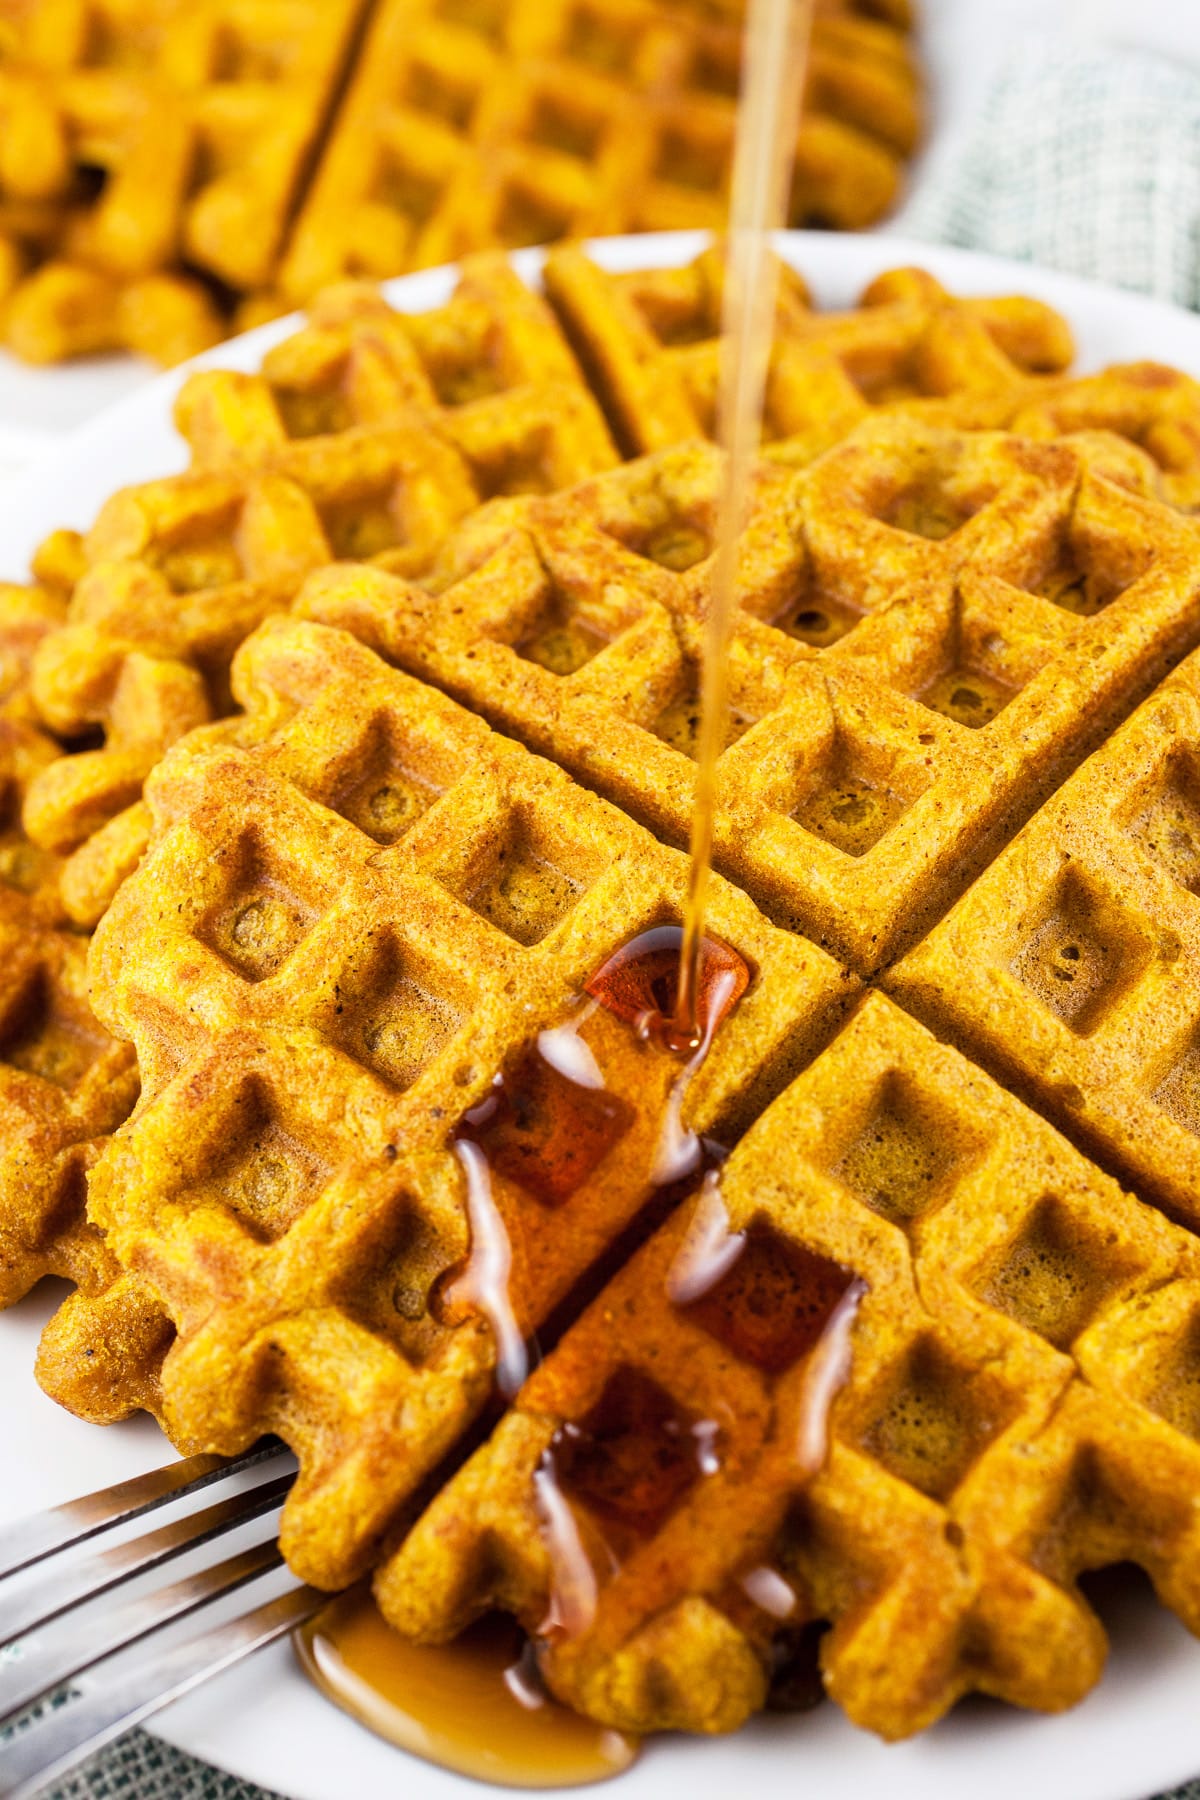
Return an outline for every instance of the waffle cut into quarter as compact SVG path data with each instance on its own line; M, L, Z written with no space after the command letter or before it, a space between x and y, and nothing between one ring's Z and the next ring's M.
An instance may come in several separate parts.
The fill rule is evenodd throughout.
M1005 433L953 431L901 413L869 420L805 471L761 464L739 558L738 621L730 650L731 713L726 747L717 764L716 864L775 919L814 938L870 977L924 933L1049 791L1168 670L1200 632L1200 532L1159 497L1151 459L1114 435L1036 441ZM702 640L721 462L708 444L662 450L553 498L497 504L468 520L421 585L350 567L316 573L297 601L301 613L346 628L565 766L671 842L686 846L694 802Z
M194 734L172 750L149 786L157 829L144 865L123 887L97 935L91 970L99 1014L137 1046L144 1091L139 1111L91 1173L90 1210L123 1266L177 1331L162 1373L163 1415L179 1446L231 1452L274 1430L295 1447L303 1466L281 1524L286 1553L307 1578L336 1587L368 1570L386 1530L488 1401L498 1357L507 1382L530 1332L554 1325L607 1255L645 1227L694 1169L701 1136L735 1136L827 1037L858 984L811 943L774 929L742 894L718 883L710 923L711 1052L675 1096L679 1144L662 1151L659 1117L681 1078L679 1060L636 1035L636 1011L656 1006L650 976L638 1009L587 997L591 977L641 932L677 931L688 877L686 859L443 696L392 670L345 633L280 619L257 631L234 663L245 720ZM76 1295L48 1330L39 1373L56 1398L93 1417L88 1369L106 1308ZM512 1247L506 1298L476 1301L469 1250L498 1229ZM498 1108L489 1192L483 1193L463 1144L488 1137L478 1109Z
M787 1691L818 1638L825 1687L856 1723L893 1740L926 1727L972 1690L1051 1712L1076 1702L1102 1671L1106 1634L1077 1585L1079 1573L1123 1558L1140 1564L1189 1629L1198 1630L1196 1342L1179 1358L1162 1325L1197 1315L1198 1242L1122 1190L1014 1098L877 993L752 1125L710 1186L680 1208L569 1329L486 1442L449 1481L377 1576L376 1591L390 1621L423 1641L446 1639L490 1607L511 1610L540 1644L539 1662L554 1691L591 1716L626 1730L729 1730L765 1702L773 1675Z
M1193 653L1063 786L931 935L892 971L888 984L901 1002L962 1043L1169 1213L1200 1228L1197 971L1200 966L1200 796L1196 774L1200 752L1200 657Z
M509 0L472 10L443 0L383 0L282 266L282 287L294 302L347 275L379 277L450 261L479 248L538 244L569 237L693 227L720 229L727 213L743 30L739 9L722 21L676 0ZM788 222L858 230L881 216L896 198L903 163L920 131L919 81L906 37L908 6L873 7L843 0L820 10L814 29L806 108L798 140Z
M268 354L261 377L215 371L193 374L179 396L176 418L194 453L190 472L123 490L110 499L82 541L66 618L38 652L33 689L42 718L64 736L102 730L103 745L45 771L28 799L25 824L36 842L68 859L64 891L74 921L91 928L145 847L148 819L140 802L141 784L171 744L198 723L231 710L227 671L235 650L263 617L288 607L305 574L339 557L358 558L410 575L423 574L453 527L491 494L556 489L613 466L618 456L553 315L504 263L484 257L466 270L446 305L404 320L371 291L350 287L325 297L307 327Z

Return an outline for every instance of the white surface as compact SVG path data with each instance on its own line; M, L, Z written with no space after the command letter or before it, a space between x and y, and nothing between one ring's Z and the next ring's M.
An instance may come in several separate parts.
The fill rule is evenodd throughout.
M620 1800L657 1800L685 1785L696 1800L723 1800L749 1780L762 1800L791 1800L798 1790L821 1800L964 1800L1139 1800L1200 1772L1200 1647L1169 1614L1136 1594L1121 1604L1111 1667L1097 1692L1071 1714L1049 1720L973 1703L916 1742L888 1748L852 1728L831 1706L802 1719L762 1719L732 1740L657 1742L619 1785ZM155 1729L186 1750L300 1800L454 1800L485 1791L402 1756L337 1712L298 1674L287 1647L277 1647L162 1716ZM1200 376L1200 319L1154 302L990 259L883 238L791 234L785 248L825 305L845 305L882 269L918 259L958 293L1034 293L1064 311L1076 328L1084 369L1117 359L1157 356ZM0 1318L0 1370L10 1434L0 1489L0 1519L14 1517L155 1465L168 1451L156 1429L144 1420L103 1432L65 1416L39 1393L30 1375L37 1335L54 1297L41 1292ZM169 426L170 401L182 375L175 371L124 402L75 436L12 490L0 515L0 578L20 576L39 537L56 523L85 524L115 484L156 474L184 460ZM703 241L690 233L613 241L596 248L599 258L613 268L687 261ZM393 302L417 311L438 302L452 287L452 274L435 270L390 285ZM266 327L204 359L242 368L254 367L265 346L293 328L285 320ZM536 268L537 253L521 253L520 266Z

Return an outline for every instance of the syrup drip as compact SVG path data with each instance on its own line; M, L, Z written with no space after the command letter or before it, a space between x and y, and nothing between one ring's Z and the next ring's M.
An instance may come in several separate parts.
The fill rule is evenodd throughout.
M761 1610L773 1618L782 1621L790 1617L796 1609L797 1597L792 1587L776 1570L764 1565L748 1571L741 1579L740 1585L747 1596Z
M445 1299L451 1307L475 1305L491 1325L496 1345L496 1385L505 1398L513 1398L529 1374L530 1354L513 1309L509 1281L512 1259L511 1244L504 1221L495 1203L487 1158L477 1143L461 1138L453 1148L466 1177L471 1249L466 1269L446 1289Z
M630 1766L640 1750L636 1740L583 1718L553 1700L541 1684L530 1645L513 1621L493 1615L468 1628L451 1646L415 1646L390 1631L365 1590L356 1589L332 1602L296 1637L303 1669L329 1698L378 1735L427 1760L469 1778L525 1788L555 1788L588 1784L615 1776Z
M691 842L691 867L675 1024L681 1038L698 1043L701 947L712 853L717 760L725 746L729 705L728 666L740 545L761 433L776 306L778 271L770 252L770 233L786 225L788 182L797 134L814 0L750 0L746 29L744 71L739 106L722 320L717 435L725 470L718 511L701 680L701 710Z

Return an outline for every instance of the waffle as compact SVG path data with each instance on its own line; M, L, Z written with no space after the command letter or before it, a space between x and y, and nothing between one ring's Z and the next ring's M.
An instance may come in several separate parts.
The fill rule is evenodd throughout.
M1139 445L1153 458L1160 470L1159 484L1164 498L1190 513L1200 509L1200 383L1177 370L1156 363L1146 362L1112 367L1095 376L1075 379L1041 396L1030 395L1012 419L1012 429L1036 438L1099 430L1115 432Z
M1193 654L1063 787L929 938L894 970L888 983L901 1000L971 1049L1142 1192L1195 1229L1200 1228L1196 1037L1200 1019L1193 1000L1200 950L1193 914L1200 873L1200 824L1193 774L1200 736L1200 660Z
M481 498L560 489L612 466L618 455L562 333L547 309L501 261L485 255L470 262L449 301L423 315L401 316L362 286L343 286L316 303L311 325L268 353L260 376L205 371L184 384L176 414L194 455L192 472L123 492L107 505L81 547L60 546L75 581L68 625L39 656L35 688L43 716L61 734L103 729L104 747L43 776L31 797L26 824L35 841L69 857L63 888L73 921L90 929L144 848L148 818L137 800L138 786L164 749L210 709L226 712L228 658L259 619L289 603L304 573L338 557L357 557L415 577L428 571L450 530ZM1061 363L1070 346L1058 316L1016 300L955 303L916 272L898 272L876 286L897 296L830 322L857 368L865 353L856 327L885 323L871 341L934 368L918 342L943 344L934 386L951 384L951 340L969 392L1002 393L1008 409L1040 379L1028 371ZM674 293L676 328L686 337L714 329L717 262L713 252L687 269L649 274L661 329ZM788 278L780 321L780 369L795 331L816 329L796 277ZM780 460L800 460L805 438L798 404L781 417ZM822 411L821 441L854 424L866 403L854 412ZM609 280L573 251L556 263L584 280ZM597 384L620 436L625 428L612 384ZM591 363L581 319L563 308L569 329ZM807 393L805 371L794 367L783 388ZM910 398L895 365L890 393L901 405ZM711 336L700 347L712 372L716 348Z
M1200 1629L1195 1491L1197 1241L1104 1177L1048 1125L877 994L766 1110L721 1169L714 1235L711 1191L673 1217L573 1324L488 1440L444 1487L376 1580L384 1611L401 1629L425 1639L450 1636L479 1611L500 1605L546 1642L541 1666L555 1692L596 1718L627 1729L727 1730L764 1703L770 1670L820 1624L824 1684L855 1722L894 1739L930 1723L972 1689L1052 1712L1076 1701L1101 1673L1105 1634L1075 1583L1081 1571L1125 1557L1138 1561L1191 1630ZM816 1370L811 1340L854 1296L863 1288L850 1331L851 1362ZM571 1555L552 1521L563 1506L576 1527Z
M180 392L176 418L194 453L191 472L122 491L109 501L85 538L49 547L73 582L66 624L39 652L33 684L42 718L64 736L101 728L103 747L48 769L30 791L25 824L36 842L69 858L63 889L73 921L90 929L145 847L148 818L139 800L142 782L172 742L209 716L229 711L228 668L234 651L261 619L288 606L306 572L340 557L358 557L414 576L426 570L454 525L488 495L558 488L613 465L617 452L553 316L504 263L484 256L467 268L448 304L412 319L395 313L372 291L352 286L332 292L315 306L311 325L269 352L259 377L216 371L194 374Z
M362 1574L399 1509L486 1402L497 1357L490 1331L445 1281L467 1250L469 1209L462 1163L446 1146L447 1133L493 1092L496 1072L536 1061L551 1135L509 1145L529 1186L497 1176L494 1197L514 1242L513 1328L521 1335L542 1324L665 1191L656 1168L658 1105L679 1073L676 1059L646 1047L603 1005L579 1021L580 1040L610 1076L577 1125L582 1147L552 1124L567 1079L535 1051L539 1032L563 1026L588 977L637 932L679 916L688 865L618 813L444 698L386 666L347 636L314 625L275 619L249 640L234 669L245 725L213 727L175 748L149 785L158 831L144 865L123 887L97 934L92 969L99 1012L137 1046L144 1092L137 1115L92 1172L89 1203L120 1260L179 1329L163 1370L163 1413L177 1442L231 1451L275 1430L298 1449L303 1470L283 1516L282 1538L296 1567L330 1587ZM856 985L815 947L773 929L744 897L718 883L710 928L756 975L688 1092L682 1122L700 1132L737 1130L809 1057ZM94 1304L77 1298L43 1349L42 1378L60 1400L89 1412L88 1350L105 1326ZM569 1230L548 1228L568 1200Z
M396 313L369 284L344 283L314 300L308 327L268 352L257 377L210 370L190 376L177 401L176 421L192 449L194 467L276 463L299 440L339 437L418 418L466 459L478 496L561 489L615 464L617 453L560 329L545 304L516 275L506 258L482 254L466 263L449 302L419 314Z
M719 763L715 861L778 922L807 933L869 977L920 936L1053 786L1196 638L1200 542L1195 525L1152 497L1157 471L1146 456L1113 438L1035 442L1000 433L955 433L902 414L872 419L805 473L763 465L743 550L739 621L731 647L731 739ZM352 568L319 571L299 597L301 613L346 628L565 766L672 842L686 844L694 797L701 627L719 461L708 446L665 450L549 500L511 503L476 514L445 553L436 579L418 587Z
M719 228L724 219L734 137L741 29L737 19L706 21L686 6L643 0L505 0L477 9L450 0L383 0L283 263L282 288L297 302L347 275L377 277L454 260L474 249L536 244L567 236L686 227ZM920 133L917 79L901 26L850 3L826 9L815 25L806 113L798 143L789 221L857 229L881 217L896 197L901 165Z
M85 1215L85 1178L101 1138L125 1119L138 1095L133 1049L111 1038L91 1014L87 1000L86 941L64 928L59 860L31 843L19 826L23 798L61 748L35 724L28 689L28 667L36 644L61 618L61 602L41 588L0 587L0 953L0 1270L0 1307L21 1298L43 1275L59 1275L96 1293L119 1272Z
M699 9L679 0L506 0L474 9L455 0L200 0L37 0L7 22L0 50L0 306L6 343L34 363L123 348L175 363L346 276L391 276L480 249L540 243L566 234L720 226L725 214L734 135L742 24L739 7ZM908 43L909 9L839 0L818 9L790 208L791 222L860 229L889 209L920 130L919 78Z
M811 460L881 408L915 407L935 423L980 427L1005 425L1017 408L1045 404L1074 353L1069 327L1053 309L1026 298L956 299L922 269L895 269L869 283L856 309L845 313L814 313L804 281L783 264L763 431L771 455L796 467ZM712 248L685 267L610 274L575 245L550 251L543 271L546 289L628 456L663 449L695 436L714 436L723 266L720 250ZM1056 426L1041 413L1036 435L1057 435L1084 423Z
M10 209L4 233L10 270L5 325L7 340L20 355L37 362L112 348L133 348L169 362L191 354L222 336L226 322L213 291L182 273L184 263L237 293L268 284L363 8L363 0L291 0L265 7L242 0L140 0L38 0L13 34L0 69L0 107L5 149L0 162L0 202Z

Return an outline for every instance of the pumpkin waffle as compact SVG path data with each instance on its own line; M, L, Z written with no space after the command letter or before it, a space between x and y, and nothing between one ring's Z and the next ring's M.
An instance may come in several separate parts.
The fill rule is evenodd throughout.
M1011 429L1035 437L1104 430L1126 437L1150 455L1159 468L1159 486L1164 498L1188 512L1200 510L1200 383L1180 371L1161 364L1144 362L1111 367L1096 375L1074 379L1040 396L1029 395L1011 421Z
M285 0L267 5L241 0L36 0L11 34L0 63L0 225L7 269L4 330L10 347L31 361L49 361L110 348L135 348L163 361L177 361L218 340L230 317L218 294L251 292L269 284L364 7L364 0ZM185 266L212 279L203 283L184 273Z
M85 1215L85 1178L101 1138L126 1118L138 1094L133 1050L110 1037L88 1009L85 940L65 929L59 860L27 840L20 823L23 799L44 768L61 755L61 747L36 725L28 691L28 666L37 643L61 618L62 602L42 589L0 586L0 982L0 1307L19 1299L45 1274L60 1275L95 1293L119 1272Z
M1074 1703L1100 1676L1105 1633L1075 1584L1080 1572L1125 1557L1141 1564L1192 1631L1200 1628L1193 1493L1200 1466L1195 1410L1198 1243L1102 1175L1040 1118L877 994L754 1124L697 1204L674 1215L570 1329L490 1437L445 1487L376 1580L385 1614L406 1633L442 1639L490 1606L511 1609L543 1644L542 1667L556 1693L596 1718L627 1729L727 1730L764 1703L770 1671L820 1622L824 1683L854 1721L892 1739L921 1729L972 1689L1048 1711ZM861 1287L848 1364L828 1329Z
M142 781L171 743L210 714L229 711L228 668L231 655L262 617L287 607L306 572L339 557L356 557L411 574L424 572L453 526L487 495L558 488L613 465L617 458L605 425L550 311L502 261L484 256L468 266L448 304L413 319L394 313L374 292L350 285L323 297L309 326L268 354L261 377L209 371L190 377L179 397L176 417L195 455L192 472L124 490L109 501L81 543L55 547L74 578L66 624L39 654L34 683L41 714L60 734L104 731L103 747L48 770L30 794L26 823L35 841L69 857L64 890L75 923L91 927L144 848L148 817L138 802Z
M1200 1173L1196 983L1200 964L1195 895L1200 884L1200 818L1194 775L1200 753L1200 660L1194 655L1180 666L1038 814L929 938L893 971L888 983L905 1004L956 1038L1151 1199L1195 1228L1200 1227Z
M176 404L176 423L191 447L195 467L274 463L298 440L342 438L353 430L421 420L466 459L478 496L561 489L615 464L618 454L550 308L517 275L505 257L483 253L466 261L450 301L421 314L398 313L367 283L345 283L322 294L311 304L309 326L267 352L258 377L208 370L189 377Z
M915 407L936 423L978 427L1006 425L1016 408L1042 402L1075 354L1069 326L1051 307L1023 297L955 299L927 272L915 268L886 271L867 286L855 310L843 313L814 312L802 277L783 264L763 430L770 454L797 467L811 460L881 408ZM544 284L626 454L636 455L714 434L724 259L715 247L684 267L611 274L578 246L565 245L548 252ZM1043 436L1110 422L1079 410L1078 423L1037 430Z
M494 1205L513 1245L509 1339L539 1327L667 1190L658 1144L659 1111L681 1068L605 1005L580 1004L587 979L635 934L679 919L688 864L602 801L341 633L297 621L271 620L239 652L234 679L247 719L210 728L174 748L149 785L156 841L98 929L91 967L99 1012L137 1046L144 1091L138 1114L91 1173L90 1205L132 1281L164 1307L179 1332L163 1368L163 1413L178 1443L230 1451L274 1430L296 1447L303 1469L283 1517L283 1540L297 1568L336 1587L368 1568L382 1532L487 1400L497 1354L489 1331L448 1281L467 1251L469 1213L483 1234ZM809 1059L857 985L817 948L771 927L744 896L718 882L711 915L717 976L734 982L711 1012L712 1051L687 1091L680 1129L733 1134ZM68 1304L44 1345L40 1375L57 1399L89 1412L89 1351L106 1328L105 1310L82 1295ZM466 1190L466 1165L446 1139L479 1130L480 1104L497 1105L496 1074L537 1088L533 1115L502 1113L491 1201ZM577 1089L546 1040L563 1033L607 1086Z
M1062 777L1200 634L1200 538L1193 523L1151 497L1157 476L1149 457L1112 437L1040 443L999 433L958 433L898 415L871 420L806 472L763 465L743 546L739 621L730 650L732 709L729 744L718 764L715 863L778 922L806 933L870 976L920 936ZM419 586L348 567L318 572L297 601L302 614L342 626L559 762L673 843L686 844L693 806L701 639L719 458L703 443L658 453L549 500L507 502L476 514L447 549L436 578Z
M475 9L450 0L382 0L318 173L301 212L282 269L282 288L294 302L345 276L379 277L451 261L475 249L538 244L562 237L685 227L719 228L725 218L734 137L741 40L740 20L705 20L686 6L643 0L503 0ZM824 9L814 28L806 111L798 142L789 222L860 229L889 210L920 129L917 75L902 27L850 3Z

